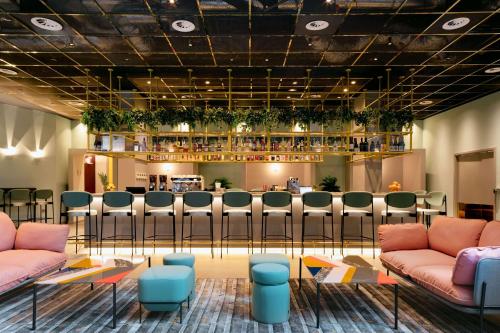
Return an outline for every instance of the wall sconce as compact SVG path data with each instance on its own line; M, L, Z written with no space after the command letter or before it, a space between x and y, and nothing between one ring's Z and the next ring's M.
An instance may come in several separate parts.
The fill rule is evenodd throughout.
M44 151L42 149L38 149L36 150L31 152L32 157L36 159L41 158L44 156Z
M9 147L1 149L0 150L1 151L3 155L8 156L12 156L17 154L17 150L16 147L10 146Z
M280 166L278 164L274 163L271 165L271 170L276 173L277 172L280 170Z

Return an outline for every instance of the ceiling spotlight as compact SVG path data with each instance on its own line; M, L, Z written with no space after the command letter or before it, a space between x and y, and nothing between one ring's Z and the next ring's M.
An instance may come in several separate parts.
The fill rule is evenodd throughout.
M343 91L346 92L349 90L346 88L344 88Z
M234 58L230 58L230 62L233 62L234 60Z
M389 37L388 39L387 46L392 46L393 45L392 41L392 37Z
M194 23L190 21L186 20L175 20L171 25L172 28L177 31L185 33L194 31L195 29L196 28Z
M15 71L7 68L0 68L0 73L2 73L8 75L16 75L19 74Z
M41 29L51 31L61 31L64 27L59 23L58 22L48 18L40 17L34 17L32 18L31 19L31 23L35 26Z
M205 82L206 85L209 85L210 83L209 79L208 81L207 79Z
M313 98L321 98L321 95L317 94L314 94L309 97Z
M357 81L353 80L351 82L352 85L356 84L356 82Z
M129 61L129 58L125 58L124 61Z
M378 61L378 59L379 58L375 57L374 56L373 61Z
M329 27L329 23L327 21L321 20L315 20L306 24L305 27L307 30L314 31L318 31L323 30Z
M191 41L189 41L188 44L189 47L192 47L193 45Z
M485 70L485 73L490 74L492 74L500 72L500 67L491 67L493 68L489 68Z
M338 96L337 95L337 99L340 99L342 97Z
M176 1L174 0L168 0L168 1L170 5L174 5Z
M292 83L293 85L297 85L299 83L297 81L293 81Z
M446 22L442 25L442 29L447 30L454 30L459 29L465 26L470 23L470 19L467 17L457 17Z
M208 92L213 92L213 89L207 89Z
M264 60L267 62L270 60L267 58Z
M290 99L291 99L291 96L288 96L285 98Z
M150 85L151 83L151 81L147 81L147 84Z
M165 99L166 97L166 95L162 95L162 98Z
M297 90L294 88L290 88L289 90L290 92L294 92Z
M419 102L420 105L425 105L423 106L428 105L429 105L433 103L433 101L429 100L424 100Z
M325 3L330 4L334 1L332 0L325 0Z
M309 42L308 45L309 47L312 46L312 43Z

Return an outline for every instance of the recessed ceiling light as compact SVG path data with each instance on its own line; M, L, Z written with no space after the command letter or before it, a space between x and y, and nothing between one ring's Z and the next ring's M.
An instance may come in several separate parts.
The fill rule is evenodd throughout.
M500 67L491 67L493 68L489 68L485 70L485 73L490 74L492 74L500 72Z
M213 89L207 89L208 92L213 92Z
M445 30L454 30L459 29L465 26L470 23L470 19L467 17L458 17L445 22L442 26L442 28Z
M374 56L373 61L378 61L378 59L379 58L375 57Z
M168 0L169 4L174 5L176 1L174 0L169 0L169 2Z
M270 60L267 58L264 60L267 62Z
M346 88L344 88L343 91L346 92L349 90Z
M124 61L129 61L129 58L125 58Z
M342 97L338 96L337 95L337 99L340 99Z
M293 81L292 83L293 85L297 85L299 83L297 81Z
M311 94L311 98L321 98L321 95L317 94L313 94L312 96Z
M307 30L314 31L318 31L323 30L329 27L329 23L327 21L321 20L315 20L306 24L305 27Z
M308 46L312 46L312 43L308 43Z
M419 104L422 105L429 105L433 103L433 101L429 100L422 100L424 101L420 101Z
M51 31L61 31L64 27L59 23L58 22L48 18L40 17L34 17L32 18L31 19L31 23L35 26L41 29Z
M191 32L195 30L195 25L193 22L186 20L176 20L171 25L173 29L179 32L185 32L183 33L190 32Z
M182 95L181 98L184 99L186 98L186 95Z
M188 44L189 47L192 47L193 45L191 41L189 41Z
M351 82L352 85L356 84L356 82L357 81L353 80Z
M209 85L210 83L209 79L208 81L207 79L205 82L206 85Z
M325 0L325 2L328 4L330 4L334 1L332 0Z
M292 97L290 96L285 97L288 99L289 99Z
M162 98L165 99L166 97L166 95L163 95Z
M235 60L232 58L230 58L230 61L233 62Z
M294 88L290 88L289 90L290 92L294 92L297 90Z
M151 85L151 81L147 81L148 86L150 83Z
M0 68L0 73L2 73L8 75L16 75L19 74L15 71L7 68Z

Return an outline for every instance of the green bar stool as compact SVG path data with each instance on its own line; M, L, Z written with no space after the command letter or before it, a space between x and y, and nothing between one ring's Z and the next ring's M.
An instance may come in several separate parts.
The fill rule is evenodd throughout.
M5 205L9 207L9 216L12 216L12 207L18 208L17 209L16 227L19 227L20 222L31 221L31 209L32 205L30 191L27 189L11 189L6 194L6 200L7 204ZM26 219L22 220L20 218L20 207L26 207Z
M95 239L97 245L98 240L98 231L97 210L90 208L93 201L93 197L91 193L80 191L66 191L61 194L61 200L59 218L60 223L62 223L62 217L66 217L66 223L67 225L70 219L75 218L75 235L67 238L75 241L75 252L78 253L78 244L80 240L89 241L89 250L92 255L92 239ZM83 217L84 225L87 217L88 219L89 233L79 234L79 217ZM92 217L95 217L95 233L92 232Z
M209 236L211 243L211 256L214 257L213 246L214 242L213 223L213 196L211 193L202 191L193 191L191 192L187 192L183 194L182 218L181 231L181 249L182 251L184 240L188 239L190 243L190 248L191 248L193 237L204 237ZM210 228L210 235L194 235L192 231L193 220L193 216L203 216L209 218ZM185 217L190 217L190 228L189 235L184 236L184 221Z
M422 213L423 221L426 225L427 228L429 228L431 223L431 216L443 215L447 215L447 208L446 193L438 191L428 193L431 197L425 199L426 208L418 208L417 211L418 213ZM437 207L437 209L431 207ZM444 207L444 211L442 210Z
M113 239L113 250L116 254L116 241L130 241L132 252L134 254L136 237L136 210L132 208L135 197L132 193L125 191L117 191L115 192L105 192L102 197L101 220L101 235L100 239L101 253L102 255L102 242L105 238L103 237L104 223L104 217L113 217L114 221L113 236L106 237L106 239ZM117 235L117 217L130 217L130 234L122 235Z
M221 234L221 259L222 257L222 253L223 241L226 240L226 250L228 250L229 244L229 238L243 240L247 240L247 247L252 249L252 255L253 253L253 241L252 212L253 212L252 207L253 196L249 192L241 191L233 191L224 193L223 192L222 199ZM230 216L236 217L238 216L242 216L246 217L246 235L230 235ZM224 237L224 217L227 217L227 223L226 234Z
M287 253L287 240L291 240L292 250L292 258L293 256L293 227L292 204L292 195L288 192L280 191L267 192L262 195L262 209L261 232L261 253L263 244L265 249L267 246L267 239L270 236L284 239L285 249L285 253ZM284 218L284 234L280 235L267 235L268 216L276 216ZM288 236L287 229L287 217L290 217L291 231L291 236Z
M331 240L333 255L334 253L334 230L333 207L333 202L331 193L323 191L318 191L316 192L307 192L302 195L303 210L302 211L302 224L301 247L301 253L304 254L304 243L305 237L322 237L324 252L326 248L325 244L327 240ZM311 216L315 216L322 217L322 235L311 235L313 234L305 235L305 224L306 218ZM325 217L331 217L331 226L332 232L331 236L326 236L325 227Z
M0 207L1 207L3 212L5 212L5 191L1 189L0 190Z
M144 254L145 239L152 239L154 251L155 251L157 240L172 240L174 251L175 253L176 247L175 210L174 203L175 205L175 196L173 193L164 191L149 191L144 196L144 205L143 228L143 237L142 242L143 252ZM172 234L157 234L157 218L161 217L172 217ZM150 236L146 236L146 217L153 217L153 234Z
M420 196L424 196L428 193L427 192L426 190L417 190L413 192L417 196L416 200L417 206L417 211L418 215L421 215L420 209L425 208L425 198L423 197L418 197Z
M34 214L33 219L36 223L37 219L37 207L41 208L40 209L40 218L46 223L48 223L48 220L52 220L52 223L54 223L54 208L53 191L50 189L39 189L41 190L36 190L31 193L32 194L33 212ZM49 205L52 206L52 217L48 217L48 213L47 210Z
M344 242L346 240L360 240L362 254L363 252L363 244L364 240L372 240L372 255L375 259L375 234L374 217L373 196L371 192L356 191L344 193L341 198L342 202L342 210L340 211L341 219L341 253L343 256ZM345 229L345 217L360 217L360 234L358 237L354 236L346 236L344 231ZM371 217L371 229L372 233L371 237L364 236L363 225L363 217Z
M384 224L384 216L385 218L385 223L389 223L389 217L400 217L402 224L405 217L415 217L415 222L418 223L417 202L415 193L411 192L392 192L385 195L384 200L386 205L386 209L381 212L382 217L381 224Z

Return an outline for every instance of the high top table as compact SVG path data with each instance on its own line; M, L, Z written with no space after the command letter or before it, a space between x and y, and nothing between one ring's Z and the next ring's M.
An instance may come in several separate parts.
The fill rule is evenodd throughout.
M383 285L394 285L394 328L398 329L398 290L399 286L397 281L393 278L382 272L375 269L374 267L359 256L345 256L342 261L333 261L326 257L316 256L301 256L299 268L299 290L302 286L302 265L305 265L315 281L316 285L316 327L319 328L320 312L320 288L321 284L331 283L336 284L355 284L357 289L359 283Z

